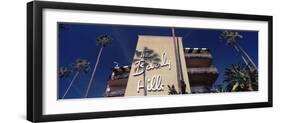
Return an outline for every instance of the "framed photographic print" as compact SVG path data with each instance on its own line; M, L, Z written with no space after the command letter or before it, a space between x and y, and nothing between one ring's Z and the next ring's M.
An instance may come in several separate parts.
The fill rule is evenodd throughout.
M27 58L27 120L35 122L100 118L159 114L205 111L265 107L272 107L272 16L222 13L163 9L131 7L70 3L35 1L27 4Z

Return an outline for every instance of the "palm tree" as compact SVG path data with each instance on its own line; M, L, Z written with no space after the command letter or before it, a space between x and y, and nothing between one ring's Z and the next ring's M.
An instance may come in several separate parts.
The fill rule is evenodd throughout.
M71 70L70 70L66 67L60 67L58 72L59 76L59 78L60 80L64 78L68 78L71 72Z
M233 46L240 55L247 66L248 67L253 71L258 69L257 68L257 67L253 61L243 48L239 45L238 40L238 38L243 38L242 34L241 36L238 32L235 32L226 30L222 32L221 37L225 39L226 40L228 45Z
M171 85L167 85L167 86L169 90L168 94L170 95L174 95L179 94L176 90L174 85L170 86Z
M143 68L144 82L143 80L144 86L144 96L147 96L147 90L146 75L146 68L149 63L156 63L160 62L160 59L158 54L153 51L153 50L146 47L144 47L142 51L136 51L136 54L135 52L136 58L132 61L141 61L143 64Z
M60 67L59 70L59 78L61 78L68 77L71 72L67 67Z
M87 73L90 69L90 62L88 60L82 59L78 59L74 61L76 62L71 65L71 66L74 72L75 70L76 72L73 78L72 78L70 83L67 89L63 95L62 99L64 99L67 94L72 86L78 75L82 72ZM63 73L63 71L66 71L62 69L62 72L59 73ZM61 69L60 70L61 72Z
M89 82L88 87L87 85L87 89L85 93L84 98L87 98L90 88L94 78L97 67L101 56L102 52L104 48L105 47L112 42L112 38L106 35L103 35L99 36L96 40L97 45L101 46L100 50L99 51L95 65L90 79Z
M258 75L257 70L252 71L244 64L233 64L230 68L226 68L224 75L225 79L225 80L223 81L228 82L227 90L232 92L237 91L257 91L258 89Z

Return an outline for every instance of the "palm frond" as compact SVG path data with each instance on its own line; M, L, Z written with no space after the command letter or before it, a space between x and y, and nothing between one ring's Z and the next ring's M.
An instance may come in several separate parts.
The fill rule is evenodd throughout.
M74 63L71 64L72 69L75 71L81 71L88 72L90 70L90 66L91 64L88 60L84 59L82 59L78 58L80 59L76 59Z
M107 35L102 35L98 37L97 37L96 41L97 45L100 45L104 47L111 43L113 39Z
M257 79L258 75L257 71L252 71L244 64L232 64L230 68L226 68L225 70L224 77L224 82L229 83L227 87L229 91L242 91L257 90L257 85L258 80ZM251 87L254 86L256 87Z
M64 77L68 77L71 72L67 67L60 67L59 70L59 76L60 78Z

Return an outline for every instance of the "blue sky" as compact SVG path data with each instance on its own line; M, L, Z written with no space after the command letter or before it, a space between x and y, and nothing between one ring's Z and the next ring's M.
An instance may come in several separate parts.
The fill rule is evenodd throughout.
M139 26L117 25L92 24L70 23L58 23L59 55L59 67L68 67L78 58L90 60L92 69L94 66L100 47L96 45L96 38L101 35L105 34L113 38L112 43L104 48L96 73L94 80L89 93L89 97L102 97L105 91L107 81L111 73L111 69L116 65L112 62L117 62L121 65L130 65L134 54L137 42L137 35L149 35L170 36L172 35L170 27L159 27ZM209 48L213 57L213 63L217 68L219 72L219 76L215 83L216 84L220 84L223 80L223 75L225 68L232 64L242 63L241 58L234 48L227 46L225 41L221 40L219 37L223 29L208 29L186 28L175 28L176 36L183 37L183 43L184 47L197 48ZM249 55L258 66L258 31L244 31L240 30L239 32L244 38L239 39L239 43L242 47ZM82 98L85 92L91 75L92 70L90 73L80 73L65 98ZM58 84L59 84L58 93L60 98L66 90L75 72L72 72L69 77L59 79Z

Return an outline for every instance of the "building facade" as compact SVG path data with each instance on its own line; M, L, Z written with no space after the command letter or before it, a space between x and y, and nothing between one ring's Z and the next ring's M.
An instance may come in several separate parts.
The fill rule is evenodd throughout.
M212 56L210 50L206 48L185 48L185 58L187 62L188 72L189 79L192 92L193 93L205 93L210 92L213 84L216 80L218 76L218 71L216 67L212 64Z
M110 97L121 96L141 96L158 95L181 94L200 93L209 92L209 89L218 76L218 72L216 68L212 64L212 57L209 49L205 48L183 48L182 39L181 37L159 36L139 36L136 51L132 65L129 66L115 67L112 70L112 74L108 83L106 91L106 96Z
M111 73L110 78L107 82L107 86L105 96L108 97L124 96L129 76L129 75L131 68L130 66L124 66L118 67L120 66L114 66L116 67L112 68L112 75Z

